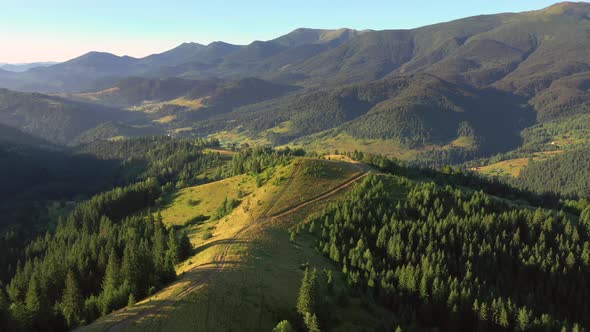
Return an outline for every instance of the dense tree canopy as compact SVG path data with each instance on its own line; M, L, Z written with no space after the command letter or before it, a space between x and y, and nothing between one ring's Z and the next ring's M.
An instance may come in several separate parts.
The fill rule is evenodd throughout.
M422 183L396 176L371 176L342 200L329 206L322 215L310 222L319 238L318 248L339 265L355 291L373 294L379 302L397 314L407 324L417 321L424 326L437 326L449 331L479 329L517 328L521 330L540 329L558 330L562 327L590 326L588 318L590 289L587 282L590 272L590 212L584 212L578 224L568 215L539 209L535 210L514 207L479 191L471 192L449 186L439 186L434 183Z
M91 321L97 317L127 304L129 297L143 298L175 278L174 264L187 255L181 249L177 236L164 228L161 219L154 219L152 214L145 215L135 213L153 204L160 193L160 187L153 178L140 183L101 194L78 206L67 218L60 220L55 232L46 234L28 245L12 279L6 288L9 300L9 314L1 323L7 330L58 330ZM21 317L22 312L26 313L25 318Z
M564 153L545 161L531 162L529 166L523 169L518 179L514 181L518 185L539 193L550 193L559 194L575 198L590 198L590 148L584 148Z

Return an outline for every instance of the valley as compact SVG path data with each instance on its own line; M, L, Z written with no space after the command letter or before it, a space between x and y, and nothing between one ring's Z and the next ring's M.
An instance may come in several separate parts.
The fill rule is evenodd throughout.
M590 327L590 81L590 2L563 2L524 11L480 15L400 29L298 28L280 36L266 24L271 18L256 15L269 38L242 44L214 41L204 43L186 42L161 53L131 56L97 50L60 62L0 63L0 331L88 331L262 331L287 332L354 331L436 332L467 331L587 331ZM168 35L158 29L186 29L185 38L207 23L226 22L225 30L252 30L235 20L183 3L173 16L200 15L195 19L165 25L166 18L142 3L127 24L158 14L159 19L150 23L150 51ZM107 31L126 39L130 49L145 42L114 25ZM344 5L329 9L334 13L355 7ZM416 11L407 18L418 22ZM114 13L111 20L124 25Z

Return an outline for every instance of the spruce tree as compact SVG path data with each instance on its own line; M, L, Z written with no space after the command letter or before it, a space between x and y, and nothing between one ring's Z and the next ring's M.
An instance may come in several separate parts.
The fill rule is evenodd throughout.
M4 292L4 291L1 286L0 289L0 330L7 331L9 330L9 323L10 319L9 304L7 297Z
M153 248L153 256L154 264L156 272L160 279L160 283L164 283L166 278L164 277L166 273L166 251L167 247L166 240L164 233L165 232L164 227L160 222L156 222L153 239L152 238Z
M117 255L113 249L110 255L102 285L101 301L101 310L103 315L105 315L112 311L117 301L118 293L121 281L121 277Z
M28 312L33 320L37 319L41 312L42 306L41 296L40 291L39 283L36 275L33 275L30 280L29 283L25 299L25 305Z
M299 291L299 295L297 305L297 312L303 316L307 313L311 313L315 312L317 301L317 293L318 289L316 277L316 271L315 269L311 271L307 268L304 273L301 286Z
M517 322L519 331L526 331L529 329L530 325L530 314L528 310L524 307L519 310L517 317Z
M285 320L284 320L280 322L279 322L276 327L271 331L273 332L294 332L294 330L289 321Z
M75 274L70 270L69 270L66 277L64 290L61 302L61 310L64 317L69 328L75 327L79 323L81 319L81 313L83 305L83 299Z
M130 293L128 297L128 299L127 306L130 307L134 306L136 304L136 300L134 295L132 294L134 293Z
M191 256L192 251L193 247L188 236L185 231L183 233L180 240L179 247L180 256L181 260L183 260Z
M319 322L316 314L313 314L309 312L308 311L305 315L304 320L306 326L309 332L320 332Z
M180 261L180 246L178 242L178 240L176 236L176 232L174 228L171 228L169 233L168 248L167 255L171 260L174 265L178 264Z

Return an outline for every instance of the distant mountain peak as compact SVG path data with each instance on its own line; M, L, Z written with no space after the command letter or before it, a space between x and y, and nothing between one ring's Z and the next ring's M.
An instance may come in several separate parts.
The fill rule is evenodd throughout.
M234 44L233 44L222 41L215 41L210 43L206 46L211 47L234 47L239 46Z
M187 49L200 48L205 47L205 46L199 43L193 42L185 42L176 47L176 49Z
M337 40L344 41L348 40L363 32L348 28L330 29L298 28L285 35L272 40L272 42L291 47L305 44L326 43Z
M115 55L107 52L95 51L91 51L84 54L77 58L99 57L119 57Z
M137 59L126 55L124 56L118 56L112 53L95 51L91 51L83 55L68 61L65 63L76 63L90 61L95 61L124 60L135 60Z
M590 14L590 3L586 2L573 2L568 1L564 2L560 2L540 10L541 13L548 15L586 15Z

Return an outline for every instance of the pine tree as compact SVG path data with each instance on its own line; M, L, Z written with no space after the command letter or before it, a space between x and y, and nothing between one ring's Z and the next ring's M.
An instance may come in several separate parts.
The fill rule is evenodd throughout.
M503 327L508 328L510 325L509 320L509 316L506 308L503 304L500 308L500 310L498 318L498 324Z
M164 233L165 232L164 227L160 222L156 222L153 239L152 241L153 245L153 250L152 248L154 264L156 272L159 277L161 283L166 282L165 278L166 272L166 246L167 248L166 239ZM159 213L157 214L161 217Z
M309 312L308 311L305 315L304 321L307 328L309 332L320 332L319 324L318 319L316 315Z
M165 271L164 275L165 279L166 282L170 282L176 279L176 274L175 267L170 257L166 257L165 264Z
M314 313L317 306L317 296L318 289L316 271L315 269L311 271L307 268L304 273L301 286L299 291L299 295L297 305L297 312L304 316L307 313Z
M567 257L566 260L566 264L569 268L573 268L576 262L576 260L574 254L571 252L570 252Z
M134 306L136 304L136 300L134 295L132 294L134 293L130 293L128 299L127 306L130 307Z
M37 319L41 312L42 307L42 303L39 285L36 275L33 275L30 280L29 283L25 299L25 305L27 310L31 316L33 320Z
M116 253L113 248L110 255L102 285L101 302L101 310L103 315L107 314L113 309L116 304L118 295L118 291L121 283L121 278L118 260Z
M171 260L174 265L178 264L180 261L180 247L176 236L176 232L173 227L172 229L171 227L169 234L168 247L167 255Z
M29 312L25 304L21 302L13 302L9 308L11 317L14 321L14 330L19 331L27 331L31 330L32 320Z
M179 247L181 261L191 256L192 251L193 247L188 236L184 231L181 237Z
M276 327L271 331L273 332L294 332L294 330L289 321L285 320L284 320L280 322L279 322Z
M520 331L526 331L529 329L530 325L530 314L528 310L524 307L522 307L519 311L517 317L517 321L518 327Z
M9 330L9 324L10 316L9 307L9 303L7 298L1 286L0 288L0 330L7 331Z
M482 321L487 321L488 319L488 307L486 303L484 302L482 302L479 309L479 319Z
M61 305L61 310L64 317L69 328L75 327L79 323L81 318L80 314L82 310L83 304L83 299L75 274L70 270L67 274L65 282L65 286L62 298Z

